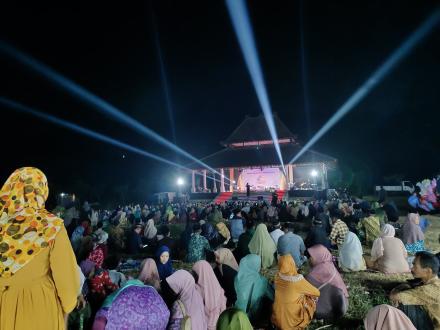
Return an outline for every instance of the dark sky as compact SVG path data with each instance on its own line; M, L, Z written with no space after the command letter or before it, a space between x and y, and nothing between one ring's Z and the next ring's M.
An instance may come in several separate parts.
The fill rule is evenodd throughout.
M22 2L2 4L0 8L0 38L52 67L170 140L172 132L167 111L155 40L154 18L169 82L178 145L199 158L221 149L219 142L227 137L246 115L259 115L261 111L226 9L223 1L158 1L83 2L79 1L50 6L37 2L27 5ZM304 1L302 11L299 1L247 1L272 108L304 144L308 138L301 71L301 16L303 23L306 75L312 133L317 131L338 108L435 8L435 1ZM367 169L375 180L396 173L413 180L430 176L439 170L440 38L438 26L368 97L321 139L314 148L338 158L341 164ZM139 184L147 191L163 188L175 179L175 169L24 115L1 107L3 146L0 170L2 181L17 167L26 165L39 166L59 189L69 190L71 183L80 179L95 186L103 182ZM0 94L174 160L178 157L170 151L106 117L47 81L0 54Z

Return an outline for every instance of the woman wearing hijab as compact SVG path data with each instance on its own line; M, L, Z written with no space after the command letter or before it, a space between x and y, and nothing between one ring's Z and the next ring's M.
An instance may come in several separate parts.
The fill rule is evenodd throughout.
M370 264L371 268L375 269L387 274L408 273L410 272L409 266L407 260L407 252L404 245L400 239L394 237L395 233L395 228L391 225L385 224L381 232L381 236L374 241L371 253Z
M316 301L320 294L319 290L309 283L302 275L298 273L292 255L288 255L280 256L278 262L279 270L275 278L275 298L273 306L272 323L278 328L282 330L299 329L305 329L312 319L316 308Z
M62 220L51 214L45 208L45 203L48 197L49 191L46 176L39 170L32 167L23 167L13 172L0 191L0 229L3 234L0 246L1 257L0 262L0 329L65 329L65 318L76 306L80 282L74 253Z
M364 320L364 326L366 330L374 330L378 329L385 330L393 330L397 329L402 330L417 330L414 326L411 321L403 312L396 308L388 305L383 304L375 307L370 310L366 316Z
M179 270L164 280L175 294L178 299L172 303L171 314L168 329L171 330L180 330L180 324L184 316L189 316L191 320L191 330L207 330L207 324L204 307L203 299L197 290L194 278L187 270Z
M418 213L409 213L406 221L402 228L403 235L402 236L402 240L405 245L406 250L411 254L415 254L417 252L425 250L424 243L424 235L419 225L420 218Z
M156 237L157 233L157 229L155 226L154 218L152 218L148 220L144 231L144 237L149 241L153 241Z
M239 309L235 308L229 308L221 314L217 323L217 330L254 330L247 316L244 312Z
M143 260L140 266L140 272L137 279L146 285L149 285L153 287L158 291L160 290L160 278L157 266L155 260L151 258L146 258L148 259Z
M239 270L237 276L235 277L234 284L237 296L235 307L238 308L247 313L250 320L253 324L257 323L258 321L264 313L264 298L268 298L271 302L274 298L274 292L267 279L260 274L261 266L261 259L258 255L250 254L243 258L240 262Z
M132 285L126 287L117 294L112 303L108 311L108 322L105 328L107 330L121 330L125 329L136 330L166 330L170 313L165 303L161 297L153 287L141 285Z
M206 321L207 319L208 330L215 330L219 316L226 308L226 298L223 289L216 278L211 265L206 261L202 260L195 263L192 270L197 274L197 281L196 288L202 297L204 302Z
M156 261L157 269L159 274L160 280L163 280L169 276L174 272L172 265L172 263L170 253L170 249L166 246L164 245L159 247L156 253Z
M233 253L229 249L225 248L220 248L214 252L216 262L216 266L214 269L214 273L221 286L225 291L225 295L227 299L227 306L233 306L237 298L236 293L234 286L234 281L238 271L239 267L235 259Z
M307 250L310 257L309 262L311 265L311 272L305 277L314 287L318 288L320 295L316 308L315 318L320 319L325 319L329 320L333 319L337 319L343 316L346 312L348 308L348 293L347 288L342 278L333 263L332 256L328 249L322 245L315 245Z
M363 257L363 252L361 243L358 237L354 233L349 231L346 235L343 243L339 251L339 267L345 272L353 272L357 271L366 270L366 266L365 261Z
M262 267L263 269L271 267L273 263L274 259L274 254L277 249L275 244L269 233L265 224L259 224L256 229L254 234L249 244L249 249L250 253L255 254L260 256L262 261Z

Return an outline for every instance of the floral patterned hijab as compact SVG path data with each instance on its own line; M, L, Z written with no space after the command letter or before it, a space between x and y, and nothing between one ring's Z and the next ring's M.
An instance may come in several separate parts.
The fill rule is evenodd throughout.
M45 203L48 197L49 191L46 176L39 169L31 167L23 167L13 172L0 191L0 277L9 277L13 275L53 242L57 234L63 225L63 220L50 213L45 209Z

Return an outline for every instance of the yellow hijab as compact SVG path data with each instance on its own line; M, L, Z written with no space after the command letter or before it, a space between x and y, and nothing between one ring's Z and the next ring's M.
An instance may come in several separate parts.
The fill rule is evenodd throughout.
M272 322L280 329L304 329L312 320L316 307L316 299L320 294L319 290L310 284L302 275L297 273L296 265L291 255L287 254L279 257L278 263L279 267L279 271L275 278L275 300L273 306Z
M29 262L44 249L48 247L54 240L57 234L63 225L63 221L47 211L44 207L49 193L46 176L39 169L31 167L25 167L15 170L5 183L0 191L0 277L10 277Z

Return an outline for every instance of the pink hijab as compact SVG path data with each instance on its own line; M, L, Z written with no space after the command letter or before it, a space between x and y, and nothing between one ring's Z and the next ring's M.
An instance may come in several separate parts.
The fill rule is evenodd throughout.
M205 306L205 313L209 330L215 330L219 316L226 308L226 298L223 290L218 281L210 264L206 260L202 260L195 263L192 270L198 275L198 281L196 285L197 290L203 298Z
M410 320L403 312L398 309L388 305L383 304L375 307L370 310L366 316L364 320L364 325L366 330L374 330L378 329L385 330L392 330L396 329L403 330L417 330L414 326Z
M178 270L170 276L166 278L166 280L170 287L178 296L178 298L183 304L187 313L191 319L192 330L207 330L207 324L204 309L204 303L202 297L196 289L196 286L194 278L187 270Z
M140 273L137 279L141 281L145 284L153 286L157 291L160 289L160 279L156 264L156 263L153 258L148 258L144 260L143 260L141 264L141 269Z
M319 244L315 245L308 249L310 255L313 259L314 264L312 270L309 274L309 276L313 277L316 281L322 284L327 283L332 285L342 290L345 297L349 296L346 286L342 278L333 263L331 253L323 245Z
M222 265L224 264L230 267L236 271L238 272L239 266L233 254L229 249L225 248L219 248L221 249L217 249L214 253L219 264L219 269L221 273L222 274L223 274Z
M402 240L404 244L412 244L424 239L424 235L419 225L420 218L418 213L410 213L408 214L408 218L407 220L403 226L402 231L403 231Z

